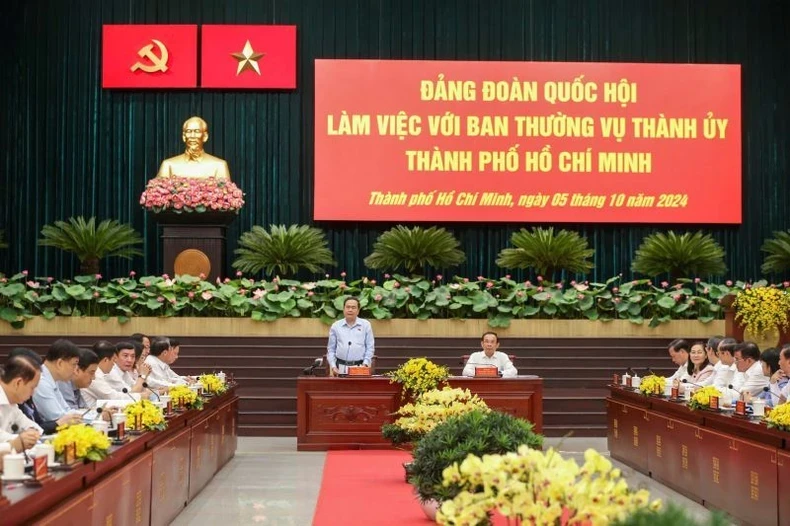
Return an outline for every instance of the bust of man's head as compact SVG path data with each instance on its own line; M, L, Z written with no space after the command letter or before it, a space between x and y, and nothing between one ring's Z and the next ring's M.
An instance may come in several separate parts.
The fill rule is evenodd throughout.
M195 116L186 120L182 127L182 138L186 146L186 154L191 157L200 156L203 152L203 146L208 140L208 125L202 118Z

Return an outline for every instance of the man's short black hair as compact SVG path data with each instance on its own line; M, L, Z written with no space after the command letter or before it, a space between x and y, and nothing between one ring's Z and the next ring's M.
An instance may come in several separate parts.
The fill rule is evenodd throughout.
M57 339L50 347L46 355L45 360L50 362L54 362L60 359L69 360L75 358L79 358L80 354L80 350L78 346L69 340L63 339Z
M709 348L713 350L716 355L718 354L718 347L723 338L719 336L714 336L710 338L709 338L707 342L707 348Z
M164 352L171 348L170 341L168 338L156 338L151 343L150 350L150 354L156 357L160 356Z
M739 345L735 338L728 337L721 340L719 344L719 351L727 352L733 355L735 351Z
M170 337L169 339L170 345L170 347L176 347L180 346L180 341L174 338Z
M99 359L96 353L89 349L80 349L80 354L79 359L78 366L82 371L87 370L89 366L94 364L98 364Z
M495 337L497 344L499 341L498 335L496 332L492 331L486 331L488 332L484 332L481 337L481 341L483 341L487 335L492 335Z
M750 342L746 341L739 345L735 350L735 352L740 352L742 359L746 359L751 358L755 361L760 360L760 351L758 346L754 342Z
M93 352L95 353L100 361L106 358L111 359L117 354L117 350L115 345L110 342L106 340L100 340L95 343L92 347Z
M683 339L675 339L669 344L668 349L674 350L676 352L684 351L687 352L690 350L690 346L687 340Z
M0 381L7 384L17 378L21 378L25 382L29 382L33 380L38 372L41 368L41 363L36 361L33 357L26 353L17 353L19 354L9 356L4 365L0 377Z

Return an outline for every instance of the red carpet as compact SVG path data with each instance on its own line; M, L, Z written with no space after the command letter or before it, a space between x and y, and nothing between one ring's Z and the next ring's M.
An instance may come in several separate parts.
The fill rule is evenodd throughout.
M321 488L313 522L313 526L377 526L392 525L404 526L415 525L426 526L432 524L422 511L411 486L405 482L402 463L411 459L411 454L403 451L379 450L355 451L329 451L326 457Z

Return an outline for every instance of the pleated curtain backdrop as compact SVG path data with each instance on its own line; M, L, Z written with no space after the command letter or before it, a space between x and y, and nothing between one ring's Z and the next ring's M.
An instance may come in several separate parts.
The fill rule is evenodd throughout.
M707 228L727 250L728 277L757 278L762 258L758 248L773 231L790 228L787 217L790 98L790 38L790 1L659 0L487 0L193 0L185 3L166 0L7 0L0 8L0 25L4 46L0 59L0 197L0 226L10 247L0 251L0 271L10 273L25 269L38 276L72 277L78 266L73 256L35 245L43 225L78 214L129 222L144 235L146 256L133 261L109 260L103 264L105 276L161 272L161 250L156 223L147 217L137 202L147 180L155 175L160 160L181 151L180 126L185 118L197 113L209 122L211 135L206 150L228 160L233 178L246 193L247 204L229 232L229 265L238 236L253 225L312 223L314 84L313 61L318 58L743 63L743 149L744 223L740 226ZM101 89L101 26L108 23L293 24L298 28L298 88L294 91L113 91ZM564 224L586 236L596 251L593 279L604 279L622 271L627 277L633 253L645 235L673 226ZM446 224L460 239L469 260L456 271L461 275L504 275L493 263L520 224L470 224ZM354 277L373 274L362 265L376 238L389 224L321 222L339 264L333 274L344 270ZM351 181L338 181L339 187L355 184Z

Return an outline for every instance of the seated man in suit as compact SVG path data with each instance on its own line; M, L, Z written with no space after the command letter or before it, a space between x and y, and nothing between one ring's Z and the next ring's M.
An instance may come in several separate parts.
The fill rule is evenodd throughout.
M17 354L9 357L4 365L0 379L0 441L10 443L13 449L20 452L34 446L42 433L42 428L24 414L17 405L29 399L39 382L41 375L41 362L34 359L29 356Z
M489 331L483 334L481 340L481 347L484 350L472 353L463 370L463 376L475 377L475 367L496 367L502 377L515 377L518 373L516 369L506 353L498 351L499 345L498 335L494 332Z

